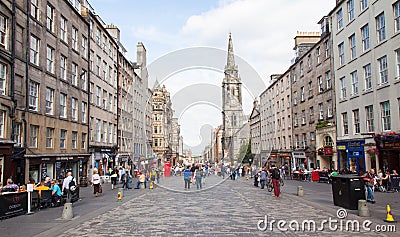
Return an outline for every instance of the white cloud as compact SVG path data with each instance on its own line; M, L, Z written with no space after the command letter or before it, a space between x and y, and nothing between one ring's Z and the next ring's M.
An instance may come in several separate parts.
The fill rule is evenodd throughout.
M234 43L234 51L252 65L264 78L268 78L271 74L284 72L288 67L293 56L292 49L294 45L294 38L297 31L318 31L320 27L316 24L324 15L328 14L334 4L334 0L282 0L278 1L264 0L222 0L219 7L198 15L191 16L181 30L181 35L187 44L211 46L226 49L227 47L227 36L229 32L232 32Z

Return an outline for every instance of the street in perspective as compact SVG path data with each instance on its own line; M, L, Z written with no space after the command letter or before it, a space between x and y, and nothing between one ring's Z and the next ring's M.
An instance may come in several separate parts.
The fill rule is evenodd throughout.
M149 1L39 0L5 0L0 3L0 232L2 236L278 236L399 236L400 204L400 53L400 0L311 0L285 1L257 0Z

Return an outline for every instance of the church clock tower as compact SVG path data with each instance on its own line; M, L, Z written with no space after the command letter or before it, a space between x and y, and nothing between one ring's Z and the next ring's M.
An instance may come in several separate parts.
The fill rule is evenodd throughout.
M241 90L241 80L238 73L238 67L235 63L234 56L232 38L230 33L229 36L228 48L227 63L224 72L225 76L222 83L222 110L224 133L223 137L224 139L224 145L225 149L228 153L229 159L233 162L233 153L235 144L235 136L240 129L243 125L242 93Z

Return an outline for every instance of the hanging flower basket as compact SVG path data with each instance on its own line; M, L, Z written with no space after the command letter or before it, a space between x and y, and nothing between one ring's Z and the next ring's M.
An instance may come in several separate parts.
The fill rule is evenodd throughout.
M371 157L375 157L375 155L379 155L379 150L376 148L370 148L366 151L368 155L369 154Z

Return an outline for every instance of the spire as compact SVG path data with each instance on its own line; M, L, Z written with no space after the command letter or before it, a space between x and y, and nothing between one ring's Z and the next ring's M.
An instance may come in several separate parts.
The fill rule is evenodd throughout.
M233 45L232 40L231 33L229 33L228 51L227 62L227 68L234 68L235 66L234 54L233 49Z
M157 78L154 85L154 89L160 90L161 91L162 90L159 82Z

